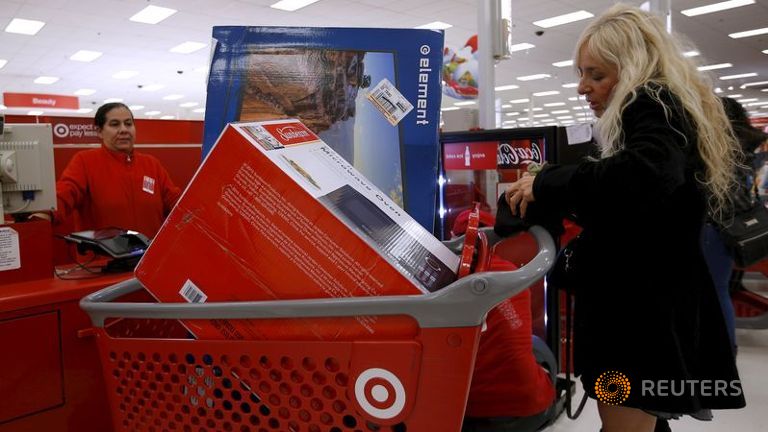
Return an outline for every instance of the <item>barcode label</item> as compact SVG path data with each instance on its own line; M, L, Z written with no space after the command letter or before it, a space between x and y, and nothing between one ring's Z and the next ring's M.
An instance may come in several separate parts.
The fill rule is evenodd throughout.
M386 118L394 127L413 109L413 105L396 89L392 83L385 78L366 95L368 99Z
M179 293L187 302L192 303L204 303L207 299L207 295L192 282L189 280L187 280L182 287Z

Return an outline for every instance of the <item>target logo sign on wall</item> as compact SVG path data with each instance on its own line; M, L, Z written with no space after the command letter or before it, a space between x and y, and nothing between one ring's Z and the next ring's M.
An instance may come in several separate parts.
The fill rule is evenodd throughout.
M53 131L53 132L57 137L62 138L66 138L69 136L69 132L70 132L69 128L66 124L60 123L59 123L54 126Z
M371 368L360 373L355 382L354 389L356 401L363 410L368 414L376 418L385 420L390 419L401 414L406 404L406 394L404 386L398 377L393 373L388 370L380 368Z

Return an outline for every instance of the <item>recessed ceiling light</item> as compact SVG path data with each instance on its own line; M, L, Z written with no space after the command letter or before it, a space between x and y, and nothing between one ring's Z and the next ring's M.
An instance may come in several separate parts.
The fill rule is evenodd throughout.
M520 87L516 85L502 85L504 86L499 86L495 87L495 91L501 91L518 89Z
M187 108L193 107L199 105L199 103L195 102L184 102L186 103L182 103L178 106L182 107Z
M558 91L542 91L544 92L539 92L533 93L533 96L540 97L546 96L557 95L561 93Z
M535 75L531 75L518 77L515 79L522 81L528 81L542 79L548 78L552 77L548 74L533 74Z
M765 85L768 84L768 81L761 81L759 82L754 82L746 83L740 86L741 89L744 89L748 87L755 86Z
M121 98L108 98L104 100L103 103L118 103L123 102L123 99Z
M718 87L714 89L715 93L717 93L718 94L723 92L724 91L720 88Z
M578 87L578 83L567 83L562 85L563 88L574 88Z
M692 51L688 51L683 53L684 57L693 57L698 56L701 54L697 51L693 50Z
M120 71L112 75L113 78L118 79L128 79L136 76L140 73L137 71L123 70L125 71Z
M143 114L151 116L153 115L157 115L161 113L160 111L148 111Z
M413 28L420 29L431 29L435 30L446 29L453 27L453 25L443 22L439 21L435 21L426 24L415 27Z
M166 100L176 100L181 99L185 96L177 94L172 94L170 95L165 96L161 99Z
M550 112L553 114L563 114L571 112L567 109L563 109L561 110L556 110Z
M193 111L193 112L198 113L203 113L205 112L205 108L199 108L194 110Z
M185 54L191 53L201 49L208 45L205 43L189 41L186 41L170 49L170 52Z
M452 111L459 110L462 108L454 106L452 107L446 107L439 109L442 111Z
M78 113L84 114L89 113L93 111L93 108L80 108L75 111Z
M579 11L533 22L533 24L539 27L544 28L549 28L586 19L593 17L595 16L591 13L583 10Z
M457 102L453 104L456 106L466 106L475 105L475 102L473 101L465 101L461 102Z
M130 105L129 108L132 111L139 111L144 109L146 107L142 105Z
M149 24L156 24L164 20L177 12L176 10L168 8L150 5L143 9L128 19L131 21Z
M27 115L30 115L35 116L44 114L44 111L40 110L31 110L27 112Z
M168 120L175 119L175 116L171 115L163 115L165 116L161 116L160 119Z
M80 89L76 91L75 90L74 94L80 96L88 96L93 94L97 91L94 89Z
M748 5L756 3L753 0L730 0L711 4L704 6L683 10L681 12L682 14L690 17L700 15L711 13L734 8Z
M15 18L6 26L5 30L6 32L19 34L30 35L34 35L40 31L45 24L45 22L35 20L31 20Z
M543 105L546 107L551 107L564 106L565 104L565 102L555 102L551 103L547 103Z
M141 89L143 91L156 91L165 87L165 85L159 84L152 84L148 85L144 85Z
M58 77L44 76L40 76L34 80L34 83L39 84L52 84L60 80L59 79Z
M520 44L515 44L510 46L509 49L510 52L522 51L523 50L530 49L535 47L535 45L528 43L518 43Z
M269 6L272 8L292 12L307 6L314 3L319 0L281 0Z
M70 55L70 60L84 62L89 62L93 61L103 55L103 52L84 50L80 50L71 56Z
M520 99L510 100L509 102L513 104L527 103L530 102L530 99L524 98L526 99Z
M700 71L704 71L720 69L732 67L733 65L730 63L722 63L720 64L714 64L710 65L700 66L697 69Z
M563 60L565 61L560 61L552 63L553 66L558 67L565 67L572 66L573 64L573 60Z
M747 31L732 33L728 36L735 39L754 36L765 34L768 34L768 27L757 29Z
M754 73L748 73L732 75L724 76L719 77L720 80L728 80L744 78L753 77L758 75L759 74L752 72Z
M1 69L7 64L7 60L3 59L0 59L0 69Z

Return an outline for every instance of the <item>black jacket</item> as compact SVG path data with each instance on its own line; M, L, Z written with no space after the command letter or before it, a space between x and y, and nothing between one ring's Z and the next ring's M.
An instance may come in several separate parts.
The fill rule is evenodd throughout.
M595 399L595 383L600 375L612 371L624 374L631 385L629 396L623 405L664 412L689 413L702 409L740 408L745 404L721 309L700 245L700 236L706 213L705 195L694 176L703 171L694 130L678 101L667 91L662 91L662 99L671 108L668 120L661 105L642 90L622 115L624 149L609 158L584 162L574 166L549 166L536 176L534 183L534 215L575 215L583 230L570 262L576 295L574 330L574 358L576 374L581 374L585 389Z

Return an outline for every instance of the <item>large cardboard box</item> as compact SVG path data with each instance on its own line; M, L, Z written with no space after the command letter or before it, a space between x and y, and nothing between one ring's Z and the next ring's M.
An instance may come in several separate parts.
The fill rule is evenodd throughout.
M136 276L160 302L198 302L421 294L437 290L455 280L458 258L305 126L295 119L229 125L210 152L137 267ZM410 320L396 317L358 317L334 319L250 321L198 320L185 322L199 339L281 339L304 338L327 340L374 337L378 339L415 330Z

